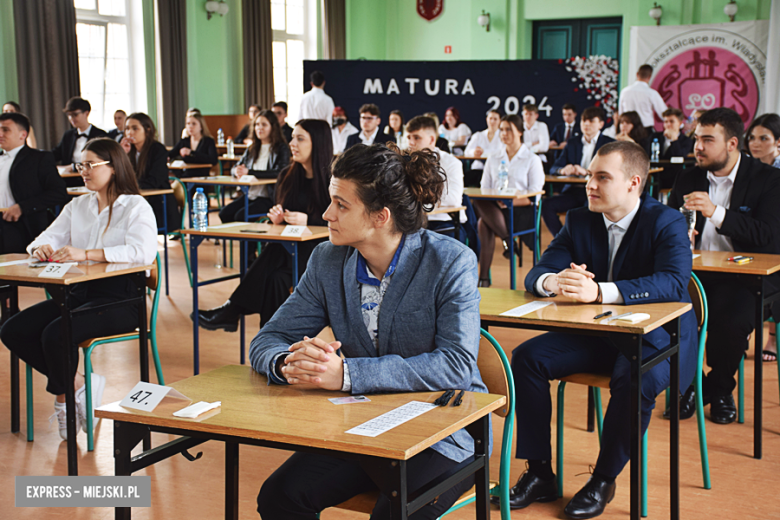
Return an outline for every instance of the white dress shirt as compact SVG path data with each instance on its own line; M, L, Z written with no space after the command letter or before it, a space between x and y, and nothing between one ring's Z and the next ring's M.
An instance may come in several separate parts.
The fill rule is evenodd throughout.
M334 154L339 154L344 152L347 140L349 136L356 134L359 132L357 128L349 122L347 122L341 131L338 127L332 128L332 135Z
M477 146L483 149L482 157L488 158L492 155L499 152L504 146L500 139L500 132L497 128L491 141L488 136L489 129L472 134L464 152L464 156L473 157ZM471 170L483 169L485 164L481 161L474 161L471 166Z
M549 148L549 131L545 122L535 121L533 125L529 128L524 128L523 135L523 141L530 149L533 153L546 153Z
M443 151L435 147L434 150L439 156L439 161L446 174L446 180L443 192L440 200L437 206L461 206L463 197L464 183L463 167L461 161L451 154ZM451 217L447 214L428 215L428 221L450 221ZM460 211L460 222L465 224L466 220L465 211Z
M734 251L731 238L725 235L721 234L717 231L723 224L726 214L726 210L730 208L730 200L735 180L741 160L741 154L734 167L727 177L717 177L711 172L707 173L709 184L709 196L712 203L716 205L716 209L711 217L705 221L700 247L702 250L715 251Z
M667 108L667 106L658 92L651 88L647 82L641 81L636 81L635 83L623 89L620 94L619 105L619 114L631 111L636 111L640 117L643 126L650 127L654 125L654 121L653 112L657 113L662 119L662 114Z
M157 225L153 209L141 195L119 195L113 205L110 227L106 228L110 211L108 207L98 214L98 205L97 194L93 193L76 197L66 205L54 222L27 247L28 254L35 248L48 244L55 250L70 245L76 248L87 250L102 249L107 261L122 263L126 262L151 264L155 259L157 251Z
M608 281L598 283L602 293L602 304L622 304L624 300L616 284L612 282L613 278L613 266L614 260L624 237L639 209L641 205L641 199L638 199L636 204L633 210L617 222L612 222L603 214L604 223L608 233L608 252L609 256L608 273ZM535 289L538 293L548 297L554 295L543 288L544 280L548 277L558 273L546 273L538 278L535 284Z
M499 152L491 156L486 162L480 185L481 189L498 189L498 172L501 161L507 161L508 167L508 188L513 188L523 191L539 191L543 189L545 179L543 167L540 158L529 150L526 146L522 145L517 153L509 160L505 145Z
M582 156L580 164L583 168L587 169L594 156L596 144L600 135L600 132L597 132L595 136L588 142L585 136L582 136L581 141L583 145Z
M10 171L17 155L24 145L22 145L9 151L4 151L2 155L0 155L0 208L9 208L16 204L16 202L10 188Z
M331 97L325 93L323 89L318 87L312 87L311 90L303 94L300 107L300 119L317 119L327 121L332 127L332 114L335 107L334 103Z
M448 129L441 123L438 129L439 135L444 138L449 142L450 149L454 153L462 152L465 147L465 143L464 145L455 146L453 143L457 141L462 137L466 138L464 142L467 142L472 133L469 127L464 123L460 123L456 128Z
M91 131L93 125L89 125L87 129L83 133L77 129L78 135L74 147L72 158L72 163L79 163L83 161L83 153L82 151L88 140L87 136Z
M359 137L364 145L368 146L373 145L379 130L378 125L370 135L366 135L364 131L360 130Z
M268 144L261 144L261 148L257 160L254 161L251 170L267 170L270 162L270 152L271 146L269 142ZM248 191L248 195L250 202L260 197L268 198L268 185L262 185L260 186L251 186Z

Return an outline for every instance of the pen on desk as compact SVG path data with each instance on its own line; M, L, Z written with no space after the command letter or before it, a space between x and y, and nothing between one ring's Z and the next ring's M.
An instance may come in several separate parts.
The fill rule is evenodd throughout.
M609 316L612 314L612 311L607 311L605 312L597 315L592 319L598 319Z
M438 398L434 401L434 404L438 406L442 406L446 405L446 402L448 402L453 392L452 390L447 390Z
M460 406L462 403L462 399L465 392L465 390L461 390L457 395L454 401L453 402L452 406Z

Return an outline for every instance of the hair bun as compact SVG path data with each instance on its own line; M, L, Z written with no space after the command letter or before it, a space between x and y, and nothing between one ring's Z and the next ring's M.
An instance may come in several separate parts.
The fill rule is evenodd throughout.
M438 203L442 195L446 178L446 173L440 164L438 153L425 149L409 153L401 151L395 143L387 143L389 148L402 156L404 165L404 171L406 175L410 190L417 201L429 211Z

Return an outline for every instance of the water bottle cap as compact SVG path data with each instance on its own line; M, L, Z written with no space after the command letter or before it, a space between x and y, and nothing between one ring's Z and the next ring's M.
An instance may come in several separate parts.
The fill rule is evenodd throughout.
M196 188L196 192L199 193L203 193L204 191L205 190L201 187L197 187L199 188Z
M654 142L658 142L658 138L654 138Z

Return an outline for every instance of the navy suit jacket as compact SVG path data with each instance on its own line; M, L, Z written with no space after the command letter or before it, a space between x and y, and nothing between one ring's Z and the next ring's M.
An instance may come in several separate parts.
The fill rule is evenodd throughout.
M395 142L395 136L386 134L380 129L375 137L373 144L386 144L388 141ZM361 144L363 142L360 138L360 131L359 133L348 136L347 141L345 146L345 150L346 150L357 144Z
M582 159L583 147L581 136L576 136L569 139L562 153L556 160L550 170L551 174L556 174L560 169L569 164L579 165ZM594 155L604 145L615 140L600 133L595 146Z
M565 141L566 125L564 122L562 122L555 125L555 126L550 134L550 140L561 144ZM571 134L570 138L575 137L581 137L581 131L579 125L576 120L573 125Z
M692 258L685 220L681 213L662 204L645 194L642 198L640 207L620 245L613 264L613 279L626 305L668 302L691 302L687 289L692 270ZM537 278L546 273L557 273L569 267L572 262L587 265L588 270L594 274L596 282L606 282L608 278L609 246L608 235L603 216L584 207L570 211L566 218L566 224L543 254L539 262L525 277L525 289L541 297L534 289ZM690 311L681 317L680 366L680 388L687 388L694 378L697 360L697 324L694 312ZM669 334L660 328L644 336L645 344L660 350L669 345Z

